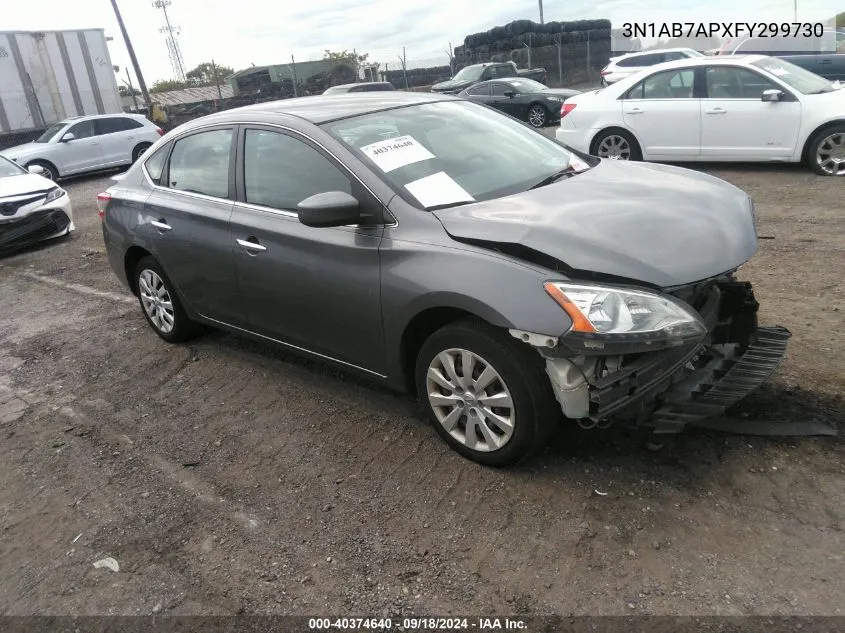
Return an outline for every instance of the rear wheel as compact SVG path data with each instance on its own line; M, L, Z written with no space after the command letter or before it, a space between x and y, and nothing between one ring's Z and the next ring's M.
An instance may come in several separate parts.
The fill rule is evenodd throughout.
M467 320L448 325L431 335L421 348L416 363L416 385L420 401L437 432L452 448L465 457L484 465L503 466L524 460L544 444L560 415L539 355L531 348L481 321Z
M528 121L531 126L537 128L541 128L545 126L549 119L549 114L547 109L543 105L537 104L530 105L528 112Z
M591 153L597 157L613 160L640 160L641 154L636 140L626 131L619 129L608 129L598 134L594 140Z
M157 261L151 257L145 257L136 266L134 279L142 311L146 319L155 332L163 339L172 343L184 342L196 336L199 332L199 326L189 319L171 283Z
M826 176L845 176L845 125L836 125L823 130L816 135L811 143L808 155L811 167L816 173Z
M32 166L41 166L44 170L43 176L51 180L56 181L59 177L58 171L55 166L50 163L46 161L38 160L34 160L27 164L26 167L27 169Z
M142 143L135 147L132 154L132 161L133 163L137 162L146 151L151 147L151 143Z

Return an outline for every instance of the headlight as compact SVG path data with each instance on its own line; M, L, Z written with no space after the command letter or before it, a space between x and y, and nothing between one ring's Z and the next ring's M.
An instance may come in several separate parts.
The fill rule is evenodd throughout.
M707 332L707 328L699 315L681 302L670 297L652 292L564 282L548 282L543 285L547 293L565 310L573 321L571 332L588 335L590 339L626 342L698 338L703 337Z
M46 198L44 203L46 204L56 200L64 196L66 192L62 188L58 187L54 187L48 191Z

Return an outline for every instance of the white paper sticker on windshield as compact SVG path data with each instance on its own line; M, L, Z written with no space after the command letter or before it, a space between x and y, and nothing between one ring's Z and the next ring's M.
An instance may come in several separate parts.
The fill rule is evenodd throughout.
M584 161L577 156L573 154L570 159L568 167L574 171L579 172L583 171L589 168L589 164Z
M784 76L790 74L788 70L782 67L775 67L773 68L769 68L769 71L774 75L779 77Z
M407 135L373 143L360 148L363 153L385 172L389 172L413 163L433 158L433 154L411 136Z
M472 202L476 200L456 182L444 172L440 172L414 181L405 185L406 189L426 208L462 202Z

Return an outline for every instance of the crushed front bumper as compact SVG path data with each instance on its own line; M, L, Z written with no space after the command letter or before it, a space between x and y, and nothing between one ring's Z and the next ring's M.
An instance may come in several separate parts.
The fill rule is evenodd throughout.
M790 332L782 327L759 327L757 323L757 303L750 284L723 278L674 290L672 294L686 301L699 311L710 331L704 340L677 347L639 354L575 356L568 350L562 336L559 346L538 348L546 359L546 370L564 415L590 426L619 422L629 422L648 427L657 433L674 433L682 431L686 425L717 416L746 396L769 378L784 357Z
M0 254L6 254L42 241L67 234L75 228L72 219L72 212L59 205L58 207L34 211L22 217L0 218Z

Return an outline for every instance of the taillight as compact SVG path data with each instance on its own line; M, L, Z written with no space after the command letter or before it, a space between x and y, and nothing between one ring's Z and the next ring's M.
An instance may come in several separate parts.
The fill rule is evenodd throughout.
M165 133L163 129L159 127L156 127L156 130L159 135L159 136L163 136Z
M609 71L607 69L600 71L600 76L606 76L612 73Z
M561 107L561 119L567 115L575 109L577 104L571 103L564 103Z
M98 215L101 220L103 219L105 214L106 208L111 199L111 195L107 192L103 192L97 195L97 199Z

